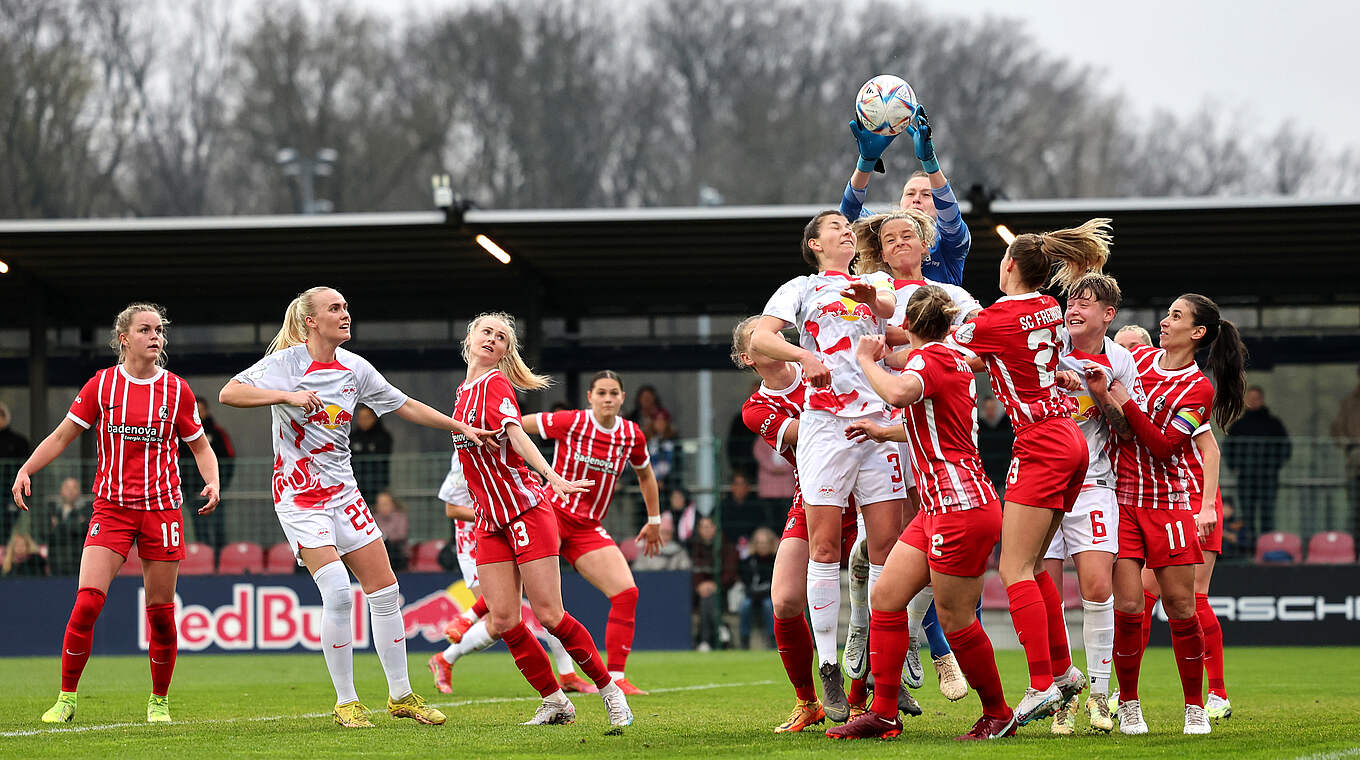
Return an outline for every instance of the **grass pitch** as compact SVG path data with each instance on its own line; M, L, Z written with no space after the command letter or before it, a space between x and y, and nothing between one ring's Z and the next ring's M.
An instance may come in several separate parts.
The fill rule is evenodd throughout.
M609 735L601 700L596 695L574 695L579 721L566 727L528 727L517 724L531 716L538 702L506 654L474 655L454 667L455 694L439 695L432 687L423 655L410 655L415 688L449 715L446 726L431 727L386 717L385 686L376 656L368 651L356 657L359 694L374 712L374 730L341 730L328 718L334 695L320 655L180 655L171 696L173 725L148 726L144 721L149 675L145 657L94 657L85 672L75 723L55 728L38 722L56 697L59 671L57 658L0 659L5 687L0 695L0 758L242 757L551 758L616 756L654 760L683 757L921 757L1092 758L1119 757L1360 758L1360 648L1231 648L1226 657L1234 718L1216 724L1209 737L1182 737L1182 705L1170 651L1152 649L1144 660L1141 695L1151 734L1142 738L1086 733L1083 715L1075 737L1050 736L1048 721L1025 727L1016 739L960 744L951 739L969 728L980 712L975 695L951 705L940 695L928 671L926 687L916 692L926 714L907 721L902 737L889 741L834 742L817 731L775 737L770 730L787 715L794 699L775 652L635 653L629 660L629 680L655 693L630 700L638 720L620 735ZM1025 685L1023 653L999 652L1001 673L1014 702Z

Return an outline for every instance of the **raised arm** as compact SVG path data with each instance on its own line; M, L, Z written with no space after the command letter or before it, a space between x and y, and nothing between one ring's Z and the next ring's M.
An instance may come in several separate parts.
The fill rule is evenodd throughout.
M314 391L302 390L291 392L265 389L246 384L233 379L228 381L219 393L219 403L238 408L251 408L284 404L299 407L310 413L323 408L325 404Z
M40 471L54 460L83 432L83 428L69 418L65 418L34 450L17 472L11 490L14 501L22 510L29 510L23 498L31 495L31 485L30 476Z
M830 384L830 372L811 351L790 343L779 334L786 324L783 319L765 314L756 324L751 335L751 347L759 352L777 360L797 362L802 366L804 375L813 387L825 387Z
M933 143L933 132L924 107L919 105L914 124L907 129L911 134L916 155L928 177L931 186L932 201L936 210L936 225L939 241L932 255L938 256L948 274L948 282L961 286L965 260L971 246L971 235L962 217L960 208L954 193L939 165Z
M552 469L541 453L519 424L512 422L506 425L505 430L511 446L525 461L530 468L545 478L554 491L560 495L584 492L588 486L593 484L594 480L567 481L558 473Z
M866 192L872 172L885 173L881 157L895 137L875 134L863 128L856 119L849 123L851 134L856 140L859 152L859 159L844 192L840 208L842 214L850 221L858 220L862 215Z
M912 374L900 375L891 374L879 364L885 348L882 336L861 336L856 351L856 358L869 384L884 401L899 408L908 406L921 398L924 389L919 379Z
M397 416L410 422L435 429L444 430L463 435L479 446L483 443L483 437L490 438L492 431L471 427L444 414L413 398L409 398L405 403L394 411Z

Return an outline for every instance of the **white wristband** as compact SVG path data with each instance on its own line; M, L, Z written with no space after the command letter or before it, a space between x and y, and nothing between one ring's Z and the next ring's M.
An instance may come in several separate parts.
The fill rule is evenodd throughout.
M660 514L656 515L649 515L647 521L647 525L655 525L659 526L662 522Z

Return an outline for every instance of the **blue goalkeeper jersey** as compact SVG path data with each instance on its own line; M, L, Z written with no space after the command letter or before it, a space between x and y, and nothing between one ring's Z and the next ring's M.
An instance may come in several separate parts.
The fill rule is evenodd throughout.
M950 184L932 191L933 202L937 212L936 224L937 238L935 243L925 256L922 263L922 274L927 279L961 286L965 261L971 246L971 234L961 215L960 209ZM873 215L863 208L867 190L856 189L847 182L840 208L841 213L851 221Z

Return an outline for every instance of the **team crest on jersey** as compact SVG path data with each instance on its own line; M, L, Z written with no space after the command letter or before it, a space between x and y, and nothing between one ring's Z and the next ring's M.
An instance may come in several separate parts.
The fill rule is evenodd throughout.
M357 394L357 387L351 385L347 385L341 389L340 393L344 396L351 396Z
M499 410L503 415L512 417L517 415L517 411L513 401L508 397L503 399L499 407Z
M970 342L974 334L975 328L975 324L970 322L958 328L954 335L955 341L961 344L966 344Z
M908 362L906 366L907 370L922 371L925 367L924 358L918 355L912 357Z
M1154 412L1159 412L1163 410L1166 402L1165 396L1157 398L1153 404L1153 408Z
M157 411L158 418L163 421L168 418L168 407L165 405L161 405Z

